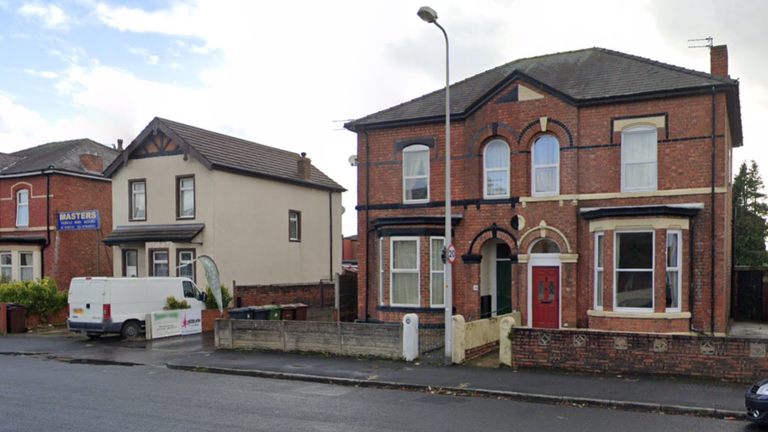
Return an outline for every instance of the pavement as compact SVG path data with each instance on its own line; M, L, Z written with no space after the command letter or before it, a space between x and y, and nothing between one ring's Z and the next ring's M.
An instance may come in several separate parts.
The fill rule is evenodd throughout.
M451 366L369 358L355 358L313 354L234 350L216 350L212 333L148 341L123 341L116 337L106 337L93 341L62 329L19 335L0 336L0 355L29 355L74 363L129 366L144 365L189 371L304 381L349 386L406 390L463 396L486 397L538 403L558 404L733 419L745 419L744 394L750 385L659 376L616 374L592 374L532 369L489 368L458 365Z

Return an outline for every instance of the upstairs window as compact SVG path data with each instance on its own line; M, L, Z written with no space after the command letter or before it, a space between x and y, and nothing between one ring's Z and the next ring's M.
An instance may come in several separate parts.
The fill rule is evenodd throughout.
M543 136L534 142L532 160L533 158L532 179L533 187L532 196L551 196L559 194L559 142L554 136Z
M29 227L29 191L25 189L17 191L17 201L16 224L17 227Z
M406 147L403 151L403 198L405 203L424 203L429 201L429 147L422 145L413 145Z
M657 190L657 131L654 127L638 126L622 131L622 192L651 191Z
M177 218L195 218L195 181L194 177L179 177L177 180Z
M146 182L142 180L129 181L130 199L130 220L146 220Z
M299 211L291 210L289 212L289 241L297 242L301 241L301 214Z
M484 158L484 197L488 199L501 198L508 198L510 194L509 191L509 174L510 159L509 148L507 144L500 140L495 140L488 144L485 149Z

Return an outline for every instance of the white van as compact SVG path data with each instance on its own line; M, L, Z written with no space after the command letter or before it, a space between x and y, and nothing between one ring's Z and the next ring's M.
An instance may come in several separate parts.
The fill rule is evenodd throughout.
M71 280L68 301L69 317L67 321L69 330L78 333L84 333L91 338L99 338L102 334L113 333L119 334L124 338L135 338L144 327L146 315L152 312L160 311L167 306L167 298L173 296L179 301L184 300L194 309L205 309L205 301L207 297L190 279L178 277L124 278L92 277L80 277Z

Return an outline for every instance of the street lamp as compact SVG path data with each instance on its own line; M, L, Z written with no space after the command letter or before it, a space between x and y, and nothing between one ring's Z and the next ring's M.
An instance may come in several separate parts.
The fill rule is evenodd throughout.
M446 125L445 174L446 178L445 193L445 240L444 244L445 270L444 278L445 286L444 298L445 310L445 365L450 366L452 362L452 264L448 257L447 248L452 245L451 240L451 188L450 184L451 172L450 119L449 67L449 41L446 31L437 21L438 16L434 9L424 6L419 9L418 16L427 23L435 24L442 32L445 38L445 59L446 63L445 68L446 81L445 90L445 121Z

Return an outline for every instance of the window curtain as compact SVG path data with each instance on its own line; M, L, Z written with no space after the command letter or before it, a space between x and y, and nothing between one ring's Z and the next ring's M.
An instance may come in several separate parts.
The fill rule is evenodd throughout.
M419 294L418 253L416 241L393 241L392 291L392 304L418 305L419 301Z
M406 151L403 153L405 185L406 189L406 200L413 200L428 199L427 183L429 168L429 154L428 149L421 151Z
M657 149L656 134L655 129L641 132L633 132L625 133L623 137L624 172L625 178L625 188L633 189L638 188L651 188L655 187L656 175L656 159Z
M534 147L534 170L535 192L539 193L554 192L558 191L558 186L557 182L558 178L559 150L559 145L557 139L553 137L542 137L535 142Z
M509 159L509 150L506 144L500 141L495 141L488 146L485 153L486 185L486 192L488 196L508 195L508 189L509 181L508 177Z

